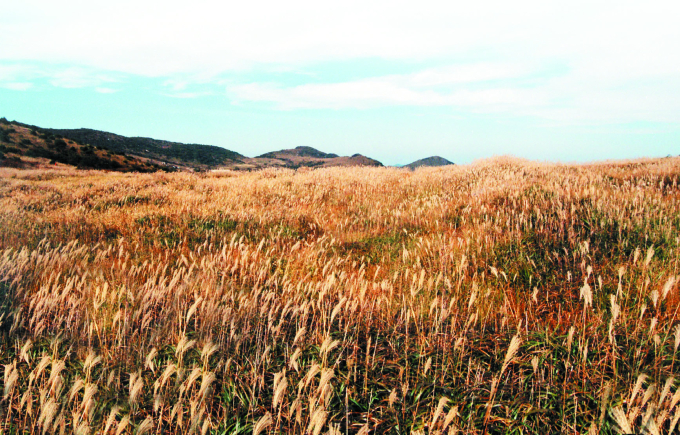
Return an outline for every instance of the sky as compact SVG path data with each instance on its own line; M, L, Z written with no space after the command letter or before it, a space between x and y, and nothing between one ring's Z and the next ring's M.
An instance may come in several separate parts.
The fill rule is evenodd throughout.
M127 135L222 146L248 156L296 146L309 146L343 155L361 153L390 165L402 165L434 154L462 164L497 155L512 155L536 160L569 162L679 155L680 147L680 1L467 1L256 1L82 1L78 0L48 1L24 0L2 4L0 16L0 117L50 128L92 128Z

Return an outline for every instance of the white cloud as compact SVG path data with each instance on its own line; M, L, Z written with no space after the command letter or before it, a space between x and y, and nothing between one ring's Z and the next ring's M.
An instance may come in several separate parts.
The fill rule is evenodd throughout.
M176 91L181 91L185 90L190 83L189 80L176 78L171 78L173 79L168 79L164 81L163 85L170 88L171 90Z
M291 87L281 87L271 83L255 83L232 85L227 88L227 92L236 102L249 101L274 103L279 109L314 108L367 108L398 105L427 106L455 106L472 108L483 111L509 105L513 107L529 104L540 104L540 96L533 90L500 87L492 82L484 88L472 90L460 86L495 80L513 78L520 73L521 69L511 65L476 64L425 70L411 74L386 76L347 82L318 84L307 84ZM451 85L459 85L458 89L446 91Z
M309 0L284 2L258 1L217 3L205 0L186 2L160 0L105 2L26 0L3 5L3 16L0 20L0 41L3 51L2 58L70 62L110 70L149 75L165 75L180 71L221 71L267 64L291 65L366 57L409 60L485 54L531 61L548 57L566 60L576 66L601 62L606 75L665 70L678 72L677 42L680 38L680 3L663 0L644 2L630 0L574 1L566 3L531 0L518 1L482 0L474 2L406 1L366 1L322 2ZM77 22L79 26L64 26L63 22ZM635 65L636 58L649 67Z
M74 88L95 87L107 83L116 82L117 80L109 75L87 69L80 67L69 67L63 69L59 68L49 71L44 71L43 74L49 78L50 83L54 86L64 88Z
M638 79L627 81L612 81L602 77L584 77L581 71L561 72L543 76L539 67L535 70L522 68L512 64L496 64L484 63L425 70L411 74L384 76L346 82L305 84L287 87L274 83L246 83L227 86L227 93L237 105L246 102L271 103L276 109L343 109L347 108L364 109L389 106L447 106L464 111L482 113L500 113L537 117L561 123L617 122L640 121L680 122L680 80L671 75L651 82L642 82Z
M119 92L117 91L119 90L105 87L96 87L95 90L97 93L108 94L114 93Z
M9 82L16 81L22 79L30 79L35 77L36 73L35 69L29 66L18 64L0 64L0 83L5 82Z
M2 82L4 83L0 83L0 87L7 89L13 90L22 91L30 89L33 85L32 83L28 82Z
M171 93L163 94L169 97L183 99L190 99L211 95L211 93L209 92L175 92Z
M101 89L97 92L106 92L109 88L100 85L121 81L121 80L110 73L101 72L90 68L44 64L40 65L22 62L7 64L0 64L0 86L7 88L18 88L27 89L35 86L35 82L45 80L52 86L63 88L80 88L91 87Z
M486 62L482 63L477 63L465 64L440 68L427 69L423 71L402 77L412 85L420 87L449 85L505 79L516 78L532 73L535 70L527 64L514 63L497 63Z
M361 108L376 107L388 105L429 105L436 104L439 96L430 92L420 92L397 86L389 81L377 80L361 80L363 81L326 84L309 84L288 88L280 88L273 84L266 84L254 83L232 86L227 91L238 101L254 101L275 103L278 107L284 109L307 108Z
M6 64L0 64L0 88L22 91L30 89L35 85L31 81L39 76L39 72L32 67L26 65L16 64L4 65Z
M4 4L0 22L0 62L75 65L79 67L37 72L31 69L0 72L0 83L5 87L43 77L58 87L105 87L119 73L162 77L172 96L195 97L205 91L193 89L194 84L217 83L232 71L304 71L308 65L372 58L424 65L456 63L446 68L427 68L414 74L381 76L366 79L323 84L312 83L290 86L253 82L228 86L229 94L238 100L271 102L278 108L363 108L389 105L450 106L476 111L502 111L570 122L632 120L659 120L680 121L680 3L666 0L578 0L567 2L484 0L472 2L410 1L396 0L326 2L315 0L225 2L131 1L112 2L25 0ZM566 65L566 73L532 85L521 83L546 65Z

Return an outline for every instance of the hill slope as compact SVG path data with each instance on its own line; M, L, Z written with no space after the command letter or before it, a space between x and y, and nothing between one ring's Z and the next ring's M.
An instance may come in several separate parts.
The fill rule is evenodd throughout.
M299 146L293 149L288 149L266 153L257 157L260 158L275 158L298 157L325 158L335 158L339 156L337 154L327 153L322 152L314 148L306 146Z
M82 128L84 129L41 129L82 143L86 143L108 149L115 152L122 152L151 159L170 164L181 166L188 165L209 168L242 161L245 157L238 153L217 146L196 144L187 144L142 137L129 137L101 131Z
M439 156L432 156L422 159L421 159L404 166L405 168L414 169L423 166L433 167L438 166L443 166L452 165L456 164L452 162Z
M0 166L22 168L29 168L44 167L60 163L84 169L99 169L129 172L151 172L159 170L172 170L172 168L160 165L138 158L128 156L121 152L113 152L97 146L87 145L44 130L40 131L35 128L0 118Z
M143 166L148 164L152 167L170 169L211 169L220 168L236 170L255 170L273 167L295 169L305 167L310 168L340 166L384 166L379 161L357 154L346 156L323 152L311 147L304 146L265 153L253 159L218 146L181 143L142 137L128 137L108 132L85 128L77 129L50 129L21 123L14 121L10 123L3 118L4 122L22 130L22 135L31 134L33 138L30 142L40 146L30 152L38 156L80 167L121 170L115 163L124 158L103 159L103 155L127 155L127 162L134 158ZM87 151L86 158L76 158L67 154L62 155L59 153L68 151L72 153L81 149ZM68 143L66 149L57 149L49 145L56 140ZM102 150L93 153L102 158L97 163L93 159L90 150ZM129 165L118 162L126 169Z
M314 168L340 166L384 166L379 161L357 154L350 157L337 155L332 153L325 153L314 148L305 146L301 146L293 149L287 149L266 153L254 158L245 159L242 163L231 165L232 169L250 170L272 167L296 169L304 167Z

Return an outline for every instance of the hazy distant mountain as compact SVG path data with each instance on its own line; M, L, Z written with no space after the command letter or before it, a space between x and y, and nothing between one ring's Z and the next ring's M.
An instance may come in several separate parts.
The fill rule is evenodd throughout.
M423 166L433 167L438 166L454 165L455 163L452 162L439 156L433 156L421 159L404 166L405 168L414 169Z

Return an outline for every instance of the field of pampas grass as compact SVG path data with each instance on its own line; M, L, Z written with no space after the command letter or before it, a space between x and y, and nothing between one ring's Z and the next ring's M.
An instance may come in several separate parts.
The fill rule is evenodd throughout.
M680 333L678 276L680 235L680 159L673 158L577 165L552 165L500 158L469 165L408 171L394 168L332 168L309 171L271 170L248 172L126 174L91 171L0 170L0 433L155 434L547 434L674 433L680 419Z

